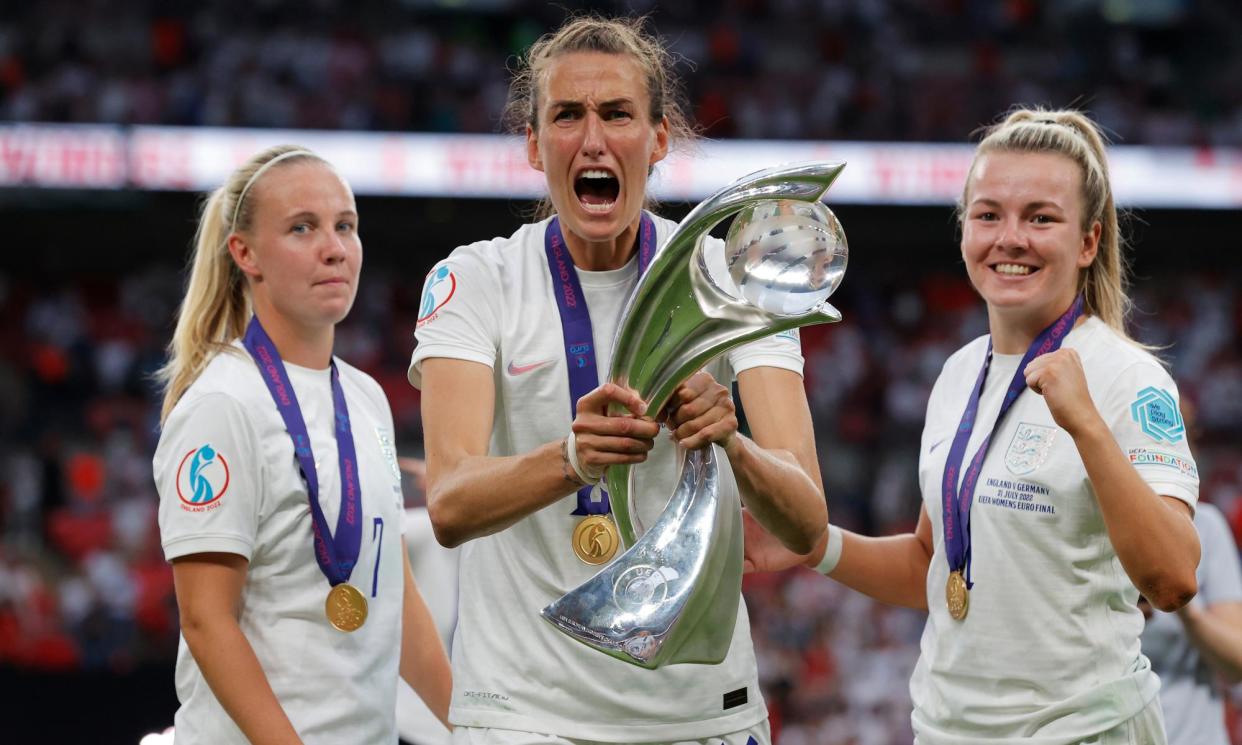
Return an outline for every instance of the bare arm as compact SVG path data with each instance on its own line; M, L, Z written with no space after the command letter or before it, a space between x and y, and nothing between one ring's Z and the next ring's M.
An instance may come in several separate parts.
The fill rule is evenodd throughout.
M248 563L243 556L224 553L203 553L180 558L173 561L174 584L180 613L182 633L207 683L225 710L251 742L257 745L293 745L302 743L276 697L254 652L238 623L241 592L244 585Z
M1242 682L1242 601L1216 603L1205 607L1197 603L1190 603L1177 611L1189 638L1212 668L1231 684Z
M916 532L884 537L869 537L842 530L844 541L839 561L827 576L853 589L885 603L926 610L928 606L926 587L928 570L933 553L931 524L925 506L920 511Z
M812 425L801 376L787 370L763 367L746 370L739 377L739 391L746 406L754 440L739 434L736 412L729 390L704 371L696 374L679 386L661 414L681 446L691 450L715 442L725 450L749 514L776 537L791 552L797 555L786 566L794 565L810 552L827 528L827 509L821 484ZM759 564L752 561L754 571ZM769 565L772 570L782 566Z
M429 513L438 541L449 547L505 529L526 516L576 491L582 484L567 466L562 453L563 439L546 443L526 453L504 457L487 455L495 398L492 369L477 362L434 357L422 363L424 441L426 451ZM637 463L645 460L659 428L653 420L638 418L646 408L634 391L606 383L580 399L574 425L579 463L596 470L615 463ZM633 417L605 415L608 404L613 402L621 404L637 415Z
M1197 592L1195 573L1200 557L1200 546L1190 507L1178 499L1156 494L1125 456L1091 398L1076 350L1066 348L1035 358L1026 369L1027 384L1044 397L1056 423L1072 437L1093 486L1111 543L1131 581L1156 608L1170 612L1186 604Z
M738 377L739 395L745 407L753 440L741 435L735 436L726 448L746 506L751 514L793 552L807 555L825 533L829 521L816 447L816 440L802 377L792 371L770 367L758 367L743 371Z
M437 718L449 729L448 714L452 688L451 669L444 647L429 611L415 584L407 552L403 544L404 583L401 654L399 667L400 675L419 696Z

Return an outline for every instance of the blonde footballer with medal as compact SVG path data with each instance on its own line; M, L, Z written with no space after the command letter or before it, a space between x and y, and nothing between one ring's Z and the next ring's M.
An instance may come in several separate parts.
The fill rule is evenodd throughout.
M920 657L911 680L912 724L917 744L1161 745L1166 739L1158 696L1159 681L1138 643L1144 620L1137 603L1140 592L1163 610L1177 609L1195 595L1200 546L1191 519L1200 488L1170 374L1153 355L1126 335L1125 263L1102 137L1096 125L1080 112L1019 109L988 130L976 150L959 205L961 261L986 307L990 333L965 345L948 359L929 396L918 473L924 502L914 534L869 538L831 526L817 567L823 574L882 601L928 610Z
M356 295L362 255L354 195L330 164L304 148L281 146L264 151L243 164L204 204L186 292L162 377L166 385L162 430L154 461L162 544L172 567L183 632L175 675L180 706L174 719L177 743L286 743L397 742L395 715L398 674L405 678L444 722L451 684L448 664L433 623L412 581L403 544L403 506L390 407L375 380L332 355L335 325L346 316Z
M687 448L717 447L722 487L749 509L750 527L793 552L809 554L827 527L797 333L750 342L728 353L682 384L664 412L650 411L634 390L604 380L625 299L675 225L645 209L648 175L687 130L677 105L667 52L634 21L587 17L571 20L529 49L511 97L525 133L527 162L545 176L552 211L508 237L461 246L431 270L425 286L409 380L422 390L430 517L441 543L462 546L459 621L454 640L453 742L475 745L573 745L580 742L766 745L770 740L744 605L734 617L717 619L735 633L721 665L672 665L649 671L600 653L558 631L540 616L542 609L596 574L618 556L619 535L601 478L608 465L642 463L653 493L671 494L677 477L672 437ZM739 434L729 386L736 377L755 439ZM633 581L654 595L661 592L667 569L650 567ZM630 414L608 416L609 405L623 406Z

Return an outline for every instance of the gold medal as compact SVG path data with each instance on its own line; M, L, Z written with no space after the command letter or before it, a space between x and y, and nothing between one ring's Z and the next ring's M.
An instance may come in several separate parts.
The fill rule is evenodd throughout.
M960 621L966 617L969 609L969 594L967 584L961 571L954 571L949 575L946 585L946 602L950 616L955 620Z
M591 515L580 522L574 530L572 538L572 547L579 559L588 564L595 565L606 563L614 556L619 545L619 536L614 523L605 515Z
M329 621L333 627L344 632L352 632L361 627L366 621L368 612L367 601L360 591L348 583L341 583L332 587L328 594L325 606L325 611Z

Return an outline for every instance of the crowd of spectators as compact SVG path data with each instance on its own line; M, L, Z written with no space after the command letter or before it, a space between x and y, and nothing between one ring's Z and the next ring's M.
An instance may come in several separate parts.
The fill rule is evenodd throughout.
M154 268L123 278L70 280L49 291L0 282L0 361L0 396L7 404L0 439L0 664L39 671L126 670L144 662L172 663L178 623L169 570L160 553L149 458L156 442L158 403L149 375L160 364L180 285L175 268ZM985 329L983 310L962 276L927 274L895 286L860 280L846 283L835 303L847 313L848 323L805 330L806 377L834 522L872 534L911 530L918 511L916 459L923 410L933 380L950 352ZM909 740L907 683L917 652L924 614L878 604L801 569L781 574L748 577L746 585L763 683L783 745L881 745ZM1161 345L1185 397L1201 403L1196 438L1204 498L1219 504L1242 535L1242 458L1234 447L1242 431L1242 308L1236 282L1204 271L1142 283L1135 318L1142 340ZM418 394L404 379L418 297L377 270L366 277L356 308L339 332L337 352L377 377L393 403L401 454L418 456L421 440Z
M118 5L104 0L43 0L0 7L0 120L407 131L498 132L512 58L569 12L645 13L678 56L690 108L708 136L792 139L959 141L1015 101L1087 107L1124 143L1242 145L1242 7L1233 0L771 0L695 0L659 5L652 0L466 0L386 0L365 3L271 0L139 0Z

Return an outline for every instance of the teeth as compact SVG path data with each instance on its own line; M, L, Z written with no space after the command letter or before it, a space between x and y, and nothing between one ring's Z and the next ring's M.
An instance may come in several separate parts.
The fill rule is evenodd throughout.
M593 179L610 179L615 177L609 171L594 169L585 171L580 174L580 178Z
M1014 264L1000 264L995 267L995 271L1001 274L1016 276L1022 276L1029 275L1034 270L1030 267Z
M612 209L616 202L609 202L597 204L591 204L586 202L580 201L581 206L585 209L591 212L605 213Z

